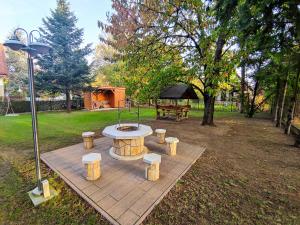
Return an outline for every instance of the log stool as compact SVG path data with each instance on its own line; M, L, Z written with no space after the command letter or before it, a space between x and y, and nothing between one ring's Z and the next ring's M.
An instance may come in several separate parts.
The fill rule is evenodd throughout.
M86 172L86 179L89 180L95 180L99 178L101 174L101 166L100 168L101 154L99 153L90 153L83 156L82 157L82 162L85 166Z
M159 139L159 143L162 144L165 142L165 138L166 130L164 129L156 129L155 131L156 135Z
M84 144L84 148L87 150L88 150L94 147L94 143L93 141L95 133L96 132L83 132L82 135Z
M150 181L155 181L159 179L159 165L161 162L161 156L157 154L153 153L149 153L151 154L145 154L143 158L143 161L148 164L151 164L145 168L145 178Z
M166 138L165 139L165 140L167 144L166 151L168 155L174 156L176 155L177 143L180 141L175 137L168 137Z

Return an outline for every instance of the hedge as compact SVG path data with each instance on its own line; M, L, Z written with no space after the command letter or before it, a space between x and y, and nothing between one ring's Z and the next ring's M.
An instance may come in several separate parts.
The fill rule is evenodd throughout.
M36 103L37 111L53 111L66 110L66 101L62 100L63 101L37 101ZM30 101L12 101L11 103L13 109L15 113L21 113L30 112L31 110L30 105ZM75 99L77 100L72 100L72 109L74 110L78 110L83 108L83 99ZM0 114L4 115L6 113L7 107L7 102L0 102Z

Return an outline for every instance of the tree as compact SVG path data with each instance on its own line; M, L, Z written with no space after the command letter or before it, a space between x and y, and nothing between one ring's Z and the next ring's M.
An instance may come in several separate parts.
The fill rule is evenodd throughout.
M297 1L259 0L247 0L239 3L238 10L240 16L238 22L238 27L239 33L237 33L239 40L242 44L241 50L246 58L250 58L252 65L260 65L260 69L255 71L252 75L252 79L256 85L253 86L254 91L256 88L265 93L263 103L273 99L272 109L277 126L281 126L282 120L286 110L287 103L288 84L293 83L295 71L292 65L297 61L297 57L292 57L295 46L299 46L299 38L296 37L299 32L299 24L300 12L297 8ZM258 107L251 104L252 110L250 114L253 114Z
M51 11L51 17L46 17L43 21L43 27L39 29L43 35L43 39L53 48L49 55L38 58L38 64L40 68L38 76L37 75L38 86L40 90L56 93L65 93L66 97L67 111L71 112L71 92L77 92L81 90L92 81L92 77L89 73L89 67L86 59L85 58L91 51L90 45L83 47L81 47L83 40L83 30L76 27L77 18L75 17L74 13L70 11L69 3L65 0L58 0L56 9Z
M213 120L215 96L219 85L231 72L234 68L232 55L230 51L231 47L235 44L234 30L236 19L236 11L237 1L194 1L190 0L180 1L160 1L156 0L148 1L139 1L113 0L113 7L115 11L108 19L109 23L105 24L100 22L99 26L107 32L113 35L115 42L108 42L116 47L119 51L130 57L132 61L137 60L136 64L152 56L155 58L159 54L165 54L166 49L171 52L174 48L180 54L187 69L192 72L186 80L191 81L197 80L199 85L193 85L197 90L201 92L204 98L205 107L202 125L214 125Z
M9 48L6 48L6 60L9 72L8 81L6 88L10 95L18 95L21 93L17 93L21 90L26 95L28 90L27 86L28 82L28 72L27 61L27 57L25 53L21 51L14 51ZM8 35L8 39L9 39L13 36L13 32L12 32ZM22 36L19 34L17 34L18 37L22 39Z
M188 83L189 72L184 66L181 58L179 52L174 52L174 49L172 53L166 48L163 54L158 54L154 53L156 57L149 56L148 54L144 56L144 60L137 62L140 62L135 64L136 60L131 60L131 58L126 59L127 64L128 74L125 81L126 86L133 90L132 94L137 97L139 101L144 102L151 99L156 102L162 89L173 84L177 82L183 82Z
M102 56L97 59L102 62L102 66L95 67L94 70L96 80L92 85L98 86L101 85L105 85L122 86L126 87L126 93L128 97L133 98L141 102L145 102L152 98L155 102L158 97L161 89L177 81L183 81L188 72L183 66L181 57L177 53L177 59L174 58L176 54L175 53L171 54L165 53L167 54L158 54L156 58L145 56L144 60L137 63L131 58L123 57L123 60L118 60L113 63L101 60Z
M117 54L117 51L111 46L104 43L99 43L96 47L91 65L91 72L95 80L92 84L92 86L118 85L117 84L116 79L118 68L120 67L120 62L115 59L115 55ZM108 38L111 39L110 35Z

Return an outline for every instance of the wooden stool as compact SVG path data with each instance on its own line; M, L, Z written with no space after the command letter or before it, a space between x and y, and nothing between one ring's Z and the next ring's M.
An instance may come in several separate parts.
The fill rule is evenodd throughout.
M82 162L85 166L86 172L86 179L89 180L95 180L99 178L101 174L101 166L100 168L101 154L99 153L90 153L83 156L82 157Z
M165 140L167 144L167 148L166 150L167 154L172 156L176 155L177 143L180 141L175 137L169 137L165 138Z
M150 181L155 181L159 179L159 165L161 162L161 157L160 155L153 153L149 153L151 154L145 154L143 158L143 161L148 164L150 164L150 166L147 166L145 169L145 178Z
M84 144L84 148L88 150L88 149L92 149L94 147L94 143L93 141L95 133L96 132L83 132L82 135Z
M159 143L162 144L165 142L165 138L166 130L164 129L156 129L155 131L156 135L159 139Z

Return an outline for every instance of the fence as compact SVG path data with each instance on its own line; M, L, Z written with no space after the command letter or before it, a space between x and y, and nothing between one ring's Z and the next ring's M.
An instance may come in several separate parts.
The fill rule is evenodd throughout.
M37 111L53 111L66 110L66 101L61 100L63 101L37 101L36 103ZM30 112L31 110L30 105L30 101L11 101L12 108L15 113L21 113ZM73 110L78 110L83 108L83 99L78 99L70 101L72 102L72 106L71 106ZM0 116L2 113L2 115L6 113L7 106L7 102L0 102Z
M215 111L230 112L238 111L239 109L238 102L232 101L215 101ZM203 100L189 100L189 104L191 105L192 109L203 110L204 110L204 104ZM165 104L175 104L176 100L160 100L160 103ZM183 105L183 104L187 104L187 100L177 100L177 103Z

